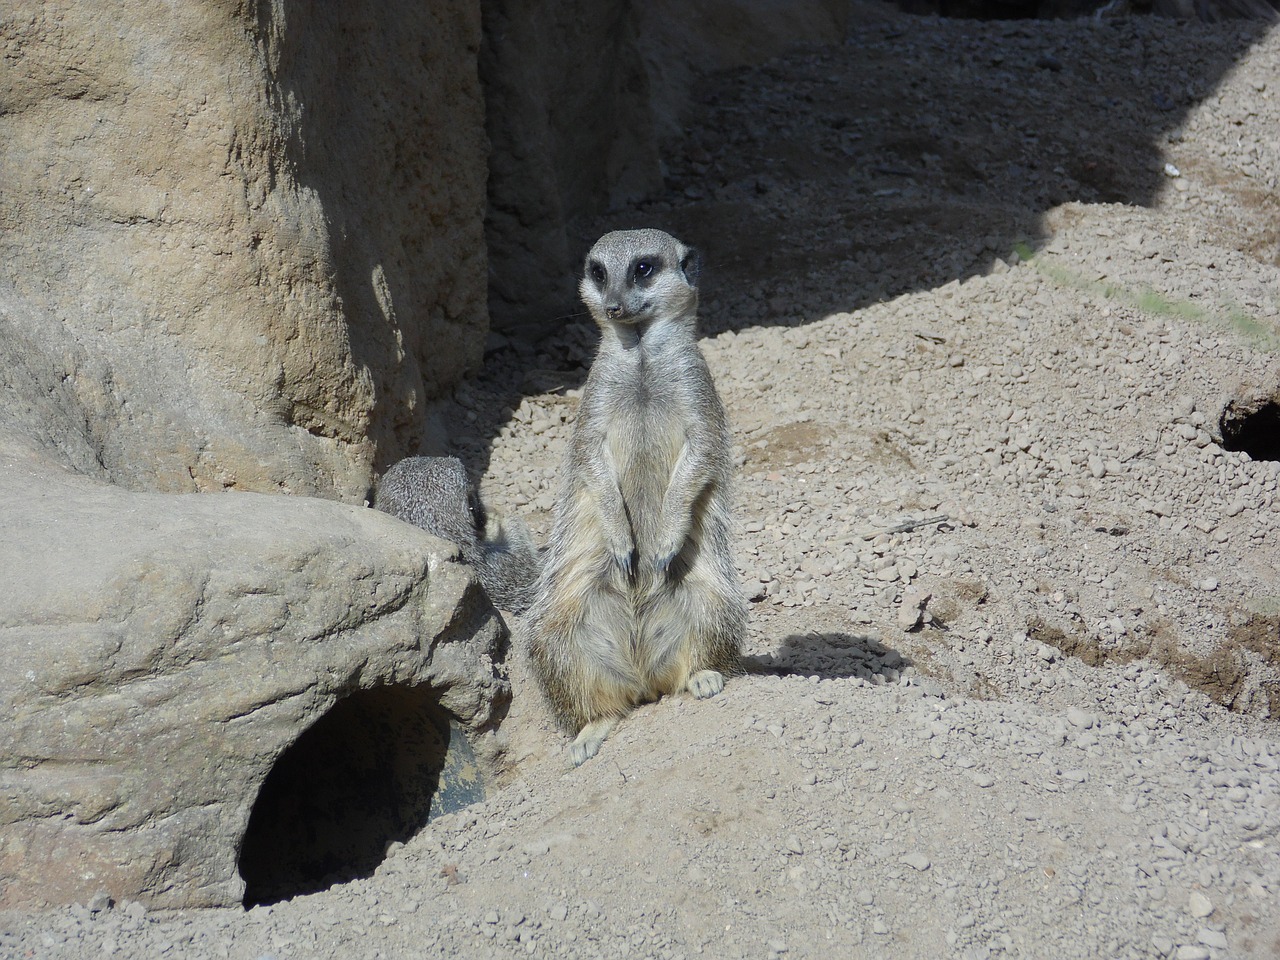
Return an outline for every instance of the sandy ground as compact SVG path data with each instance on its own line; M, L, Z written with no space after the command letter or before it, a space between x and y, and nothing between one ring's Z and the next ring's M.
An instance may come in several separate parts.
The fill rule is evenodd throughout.
M1251 436L1246 414L1280 392L1280 32L1259 24L1183 25L1155 20L989 23L913 19L869 6L846 44L706 81L688 138L670 149L668 196L592 223L581 246L612 227L659 225L704 249L704 348L740 443L740 568L752 608L746 672L710 701L674 698L636 710L586 766L570 771L517 644L509 663L516 700L503 728L509 771L488 800L436 819L365 878L253 910L154 913L127 902L0 916L0 956L244 958L511 957L1268 958L1280 955L1280 469L1276 419ZM495 507L520 514L545 536L556 473L595 335L579 314L536 350L494 340L484 378L456 391L459 450Z

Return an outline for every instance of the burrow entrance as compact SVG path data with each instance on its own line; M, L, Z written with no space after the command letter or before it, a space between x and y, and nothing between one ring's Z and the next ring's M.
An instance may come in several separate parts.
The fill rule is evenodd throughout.
M1223 440L1222 447L1229 451L1243 451L1256 461L1280 461L1280 383L1270 393L1262 392L1249 397L1233 399L1228 402L1221 415L1219 425Z
M238 867L245 886L244 906L277 902L373 874L393 841L406 841L432 818L482 798L483 787L473 753L456 722L451 721L429 688L389 686L356 692L335 705L283 753L260 787L241 846Z

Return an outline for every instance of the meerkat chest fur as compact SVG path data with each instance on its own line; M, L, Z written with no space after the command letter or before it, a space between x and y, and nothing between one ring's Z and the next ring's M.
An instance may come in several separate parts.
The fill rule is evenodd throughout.
M649 520L657 517L677 463L685 452L693 430L705 419L705 396L711 380L694 341L675 332L652 329L642 332L639 343L626 350L602 353L601 374L594 386L593 413L598 416L604 455L617 482L637 539L647 539Z

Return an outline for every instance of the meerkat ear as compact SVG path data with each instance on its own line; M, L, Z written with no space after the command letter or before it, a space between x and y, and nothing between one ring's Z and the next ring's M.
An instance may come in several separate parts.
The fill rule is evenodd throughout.
M689 286L694 288L698 288L702 263L700 254L695 248L687 248L680 264L682 271Z

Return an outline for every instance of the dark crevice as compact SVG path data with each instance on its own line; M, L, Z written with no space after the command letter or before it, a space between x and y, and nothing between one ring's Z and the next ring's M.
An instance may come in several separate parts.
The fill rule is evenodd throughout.
M1247 403L1232 401L1224 409L1219 422L1223 448L1229 451L1242 451L1255 461L1280 461L1280 388L1275 396Z
M259 790L241 846L239 869L245 884L245 906L276 902L373 874L393 841L406 841L433 817L478 798L482 791L475 762L466 741L428 688L389 686L356 692L335 705L282 754Z

